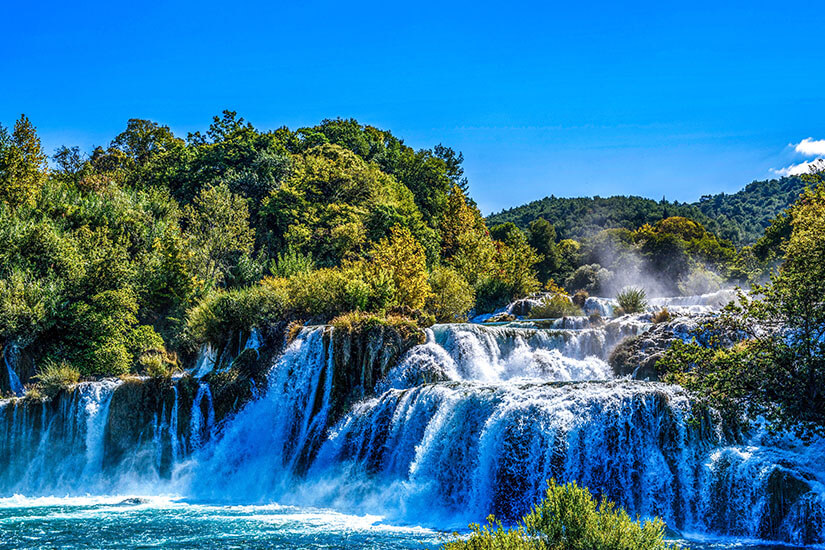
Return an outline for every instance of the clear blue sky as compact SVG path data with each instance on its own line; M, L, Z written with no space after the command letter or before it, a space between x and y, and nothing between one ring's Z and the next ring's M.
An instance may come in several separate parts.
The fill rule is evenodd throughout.
M227 108L235 110L259 128L298 127L341 116L388 129L417 148L442 142L464 152L472 193L486 213L552 194L559 196L631 194L693 201L703 194L736 189L817 154L796 152L793 146L805 138L825 139L824 6L816 1L750 2L626 2L493 3L471 2L173 2L6 2L1 9L3 53L0 57L0 121L7 126L23 111L34 121L49 152L61 144L89 147L108 142L132 116L166 123L180 134L207 127L212 116Z

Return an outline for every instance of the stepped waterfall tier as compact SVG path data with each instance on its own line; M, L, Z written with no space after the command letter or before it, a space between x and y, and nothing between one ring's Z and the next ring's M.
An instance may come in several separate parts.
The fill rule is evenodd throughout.
M662 517L671 529L693 536L728 536L803 544L825 544L825 441L801 442L789 434L769 432L757 420L749 427L724 423L713 411L695 411L689 395L678 386L617 376L606 360L618 342L651 329L648 314L591 323L586 317L549 321L517 321L501 325L463 324L434 325L419 342L403 341L385 329L366 336L325 326L303 327L273 358L262 378L248 377L242 392L227 383L215 350L206 348L192 375L170 380L131 379L81 383L45 402L23 399L0 401L0 496L171 495L199 503L332 509L363 516L379 515L392 524L451 529L493 513L507 522L520 518L540 496L548 479L576 482L623 505L633 514ZM259 347L279 347L257 332L235 346L233 365L264 356ZM695 312L706 305L697 298L680 303Z

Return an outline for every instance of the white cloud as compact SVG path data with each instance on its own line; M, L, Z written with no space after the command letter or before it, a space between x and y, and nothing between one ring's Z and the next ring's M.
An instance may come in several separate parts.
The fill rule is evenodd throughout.
M825 156L825 140L815 140L809 137L804 139L793 147L797 153L800 153L806 156Z
M807 174L820 171L825 170L825 159L820 158L809 162L803 162L780 169L772 169L771 171L775 174L781 176L793 176Z

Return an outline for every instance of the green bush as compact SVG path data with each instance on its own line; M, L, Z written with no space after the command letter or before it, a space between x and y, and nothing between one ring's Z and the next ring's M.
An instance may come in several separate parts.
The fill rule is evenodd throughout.
M541 299L539 304L535 305L530 311L529 318L534 319L552 319L570 316L578 316L583 315L581 308L574 304L567 295L557 294L546 295Z
M312 271L315 267L313 259L308 255L304 254L290 246L286 251L278 253L275 259L270 260L269 269L273 276L280 277L289 277L301 273Z
M589 297L589 293L584 289L580 289L576 291L572 298L572 303L579 307L583 308L586 302Z
M454 539L443 545L443 550L659 550L675 550L679 548L664 541L664 524L659 518L642 522L632 520L625 510L604 499L598 502L594 499L586 488L580 488L574 483L559 485L550 480L544 499L531 510L515 528L505 529L493 516L489 516L487 525L471 524L471 535L465 539L455 534Z
M624 314L642 313L647 306L646 293L644 289L635 287L626 287L616 295L616 299L620 307Z
M139 372L151 378L167 379L172 377L175 373L180 371L180 366L176 354L167 352L163 347L145 351L138 359L138 364Z
M39 392L50 398L55 396L60 390L67 389L78 383L80 376L80 371L66 362L59 362L47 361L40 369L38 373L34 376Z
M267 279L264 283L244 288L213 292L207 296L188 312L186 324L186 339L190 344L199 345L207 342L220 343L231 334L240 331L246 331L260 325L266 320L276 318L285 314L290 299L284 279Z
M511 298L511 287L505 282L500 279L491 277L485 277L476 284L476 312L479 313L491 312L509 303Z
M454 322L466 320L467 313L471 310L475 302L475 294L473 289L457 271L448 267L437 267L431 273L429 279L432 293L427 302L427 308L435 317L437 322Z

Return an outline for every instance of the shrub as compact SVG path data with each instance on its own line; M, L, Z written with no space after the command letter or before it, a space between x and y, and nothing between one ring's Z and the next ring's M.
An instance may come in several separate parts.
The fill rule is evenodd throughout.
M671 320L673 315L669 312L667 308L663 308L663 309L656 313L652 315L651 321L655 324L667 322Z
M490 312L509 303L511 295L511 289L509 285L500 279L491 277L485 277L476 286L476 313Z
M293 247L289 247L286 251L278 253L275 259L270 260L269 267L271 274L277 277L289 277L301 273L312 271L315 267L312 257L301 252Z
M572 300L573 304L581 308L583 308L587 299L589 298L589 294L585 289L580 289L573 295Z
M64 361L60 362L47 361L43 365L38 373L34 378L37 383L37 387L42 394L50 398L54 397L60 390L67 389L78 383L80 376L80 371Z
M578 316L583 314L582 310L572 302L568 296L561 294L550 294L543 297L538 304L532 307L529 314L529 318L534 319L552 319L570 316Z
M455 534L454 539L443 546L444 550L508 550L512 549L559 550L587 549L596 550L676 550L676 546L670 545L664 541L664 523L658 518L642 522L632 520L624 509L605 499L597 502L586 488L580 488L574 483L559 485L550 480L544 499L531 510L515 528L505 529L493 516L489 516L487 526L471 525L471 534L466 540Z
M437 267L432 272L429 279L432 293L427 302L427 309L434 315L437 322L448 322L465 321L468 313L475 303L475 294L473 289L457 271L448 267Z
M571 290L584 290L591 294L597 295L604 290L607 284L612 277L612 273L598 264L581 265L574 271L572 275L565 280L564 286Z
M406 316L393 314L385 316L361 312L350 312L337 316L329 322L337 331L344 331L348 333L361 333L370 329L378 327L389 327L395 330L403 339L414 339L421 343L424 341L424 335L416 321Z
M288 289L284 279L265 279L262 284L228 291L219 291L209 294L187 313L186 338L191 344L200 344L208 342L219 343L233 332L249 330L259 325L268 319L275 318L283 314L289 301Z
M596 327L604 325L604 320L602 316L598 311L593 313L588 316L589 322L592 327Z
M179 369L177 357L174 353L169 353L164 349L155 349L143 353L138 360L139 369L141 373L152 378L156 378L167 379L172 377Z
M635 287L626 287L616 295L616 299L620 307L625 314L630 314L643 312L647 306L646 293L644 289Z
M721 276L707 269L699 267L690 272L690 274L680 280L677 285L680 292L684 295L698 295L705 294L717 291L721 289L724 282Z

